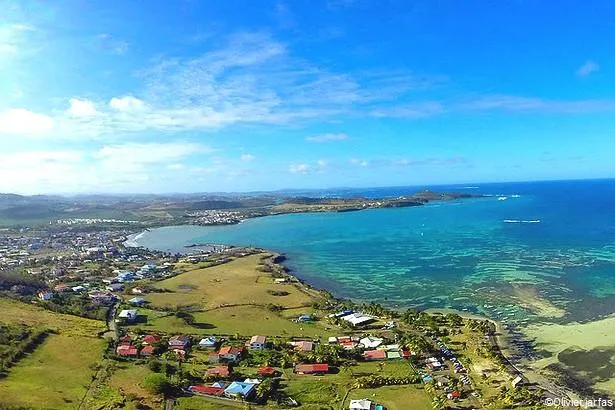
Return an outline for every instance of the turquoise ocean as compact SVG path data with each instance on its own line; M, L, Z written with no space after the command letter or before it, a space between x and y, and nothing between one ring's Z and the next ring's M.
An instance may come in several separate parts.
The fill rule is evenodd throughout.
M325 288L339 297L376 301L392 307L451 308L482 314L512 325L539 321L561 322L592 320L615 312L615 180L596 180L419 187L406 187L313 191L296 194L327 196L395 197L426 189L438 192L461 192L490 195L482 198L435 202L419 207L367 210L358 212L293 214L250 219L238 225L206 227L192 226L165 227L145 232L132 239L140 246L172 252L188 252L190 244L226 244L263 247L287 255L287 265L296 276L318 288Z

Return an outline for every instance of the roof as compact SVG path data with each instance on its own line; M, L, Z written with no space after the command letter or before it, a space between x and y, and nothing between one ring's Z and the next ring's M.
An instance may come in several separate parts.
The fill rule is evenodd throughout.
M138 349L134 346L119 346L116 350L117 354L121 356L136 356L138 353Z
M146 300L140 297L136 297L129 300L129 302L133 304L140 303L144 303L145 301Z
M357 400L351 400L350 403L349 409L352 410L371 410L371 406L372 402L370 400L366 399L361 399Z
M274 375L277 371L272 367L261 367L257 369L257 374L262 375Z
M400 352L398 351L387 351L386 354L387 358L390 359L397 359L402 358L402 356Z
M228 366L220 365L222 366L218 366L208 369L206 374L210 375L227 376L230 374L230 370L229 366Z
M142 340L145 343L150 344L155 343L161 340L161 336L157 335L145 335Z
M298 350L305 351L312 351L314 347L313 344L313 342L309 341L299 341L295 342L292 342L292 343Z
M365 315L361 313L357 312L358 313L354 313L341 317L341 319L342 319L349 322L354 325L358 325L373 321L374 319L373 317Z
M219 351L219 355L237 355L241 354L244 350L244 348L243 347L231 346L224 346L226 347L222 347Z
M304 364L296 365L295 368L295 372L300 373L327 373L329 369L329 368L328 364L324 363L326 364Z
M254 337L253 335L250 341L250 344L265 344L266 342L266 336L255 335Z
M381 345L383 341L383 339L371 336L370 336L360 339L360 343L367 348L373 348L377 347Z
M380 350L369 350L371 351L366 351L363 353L363 357L367 360L382 360L387 358L387 354L386 351Z
M129 309L131 310L123 310L119 313L118 317L121 318L132 318L136 317L137 313L137 310L133 309Z
M152 346L149 346L149 345L142 348L140 353L143 355L149 355L154 354L155 350L156 349Z
M223 395L224 391L224 389L220 387L209 386L201 385L193 385L188 388L188 390L194 393L206 394L211 395L219 396Z
M228 386L224 391L225 394L236 395L240 394L244 396L248 396L252 392L256 385L249 383L244 383L235 381Z

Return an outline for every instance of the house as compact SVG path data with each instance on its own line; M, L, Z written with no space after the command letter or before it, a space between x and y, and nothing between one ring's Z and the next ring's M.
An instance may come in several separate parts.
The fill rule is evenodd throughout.
M176 350L185 350L190 344L190 336L182 335L175 335L170 338L168 342L169 349Z
M357 400L352 400L350 401L349 410L372 410L372 403L370 400L366 399L361 399Z
M46 301L51 300L53 297L53 292L49 291L42 291L38 293L39 300L40 299Z
M278 374L277 370L271 367L260 367L257 369L257 373L259 376L266 377L274 377Z
M315 375L328 373L329 369L328 364L300 364L295 366L294 372L298 374L315 374Z
M199 394L217 396L222 396L224 393L224 388L216 387L212 386L198 385L193 385L188 387L188 389L191 393L195 394Z
M112 283L106 287L106 291L107 290L111 292L116 292L121 291L124 289L124 285L123 285L119 283Z
M225 360L229 362L234 362L240 359L243 355L245 351L245 347L229 346L225 346L220 349L217 354L210 355L210 362L212 359L212 357L217 357L217 360Z
M258 379L256 379L246 378L243 383L251 384L255 384L256 385L260 384L262 382Z
M266 337L264 336L260 336L254 335L251 339L249 343L249 348L252 350L261 350L265 349L266 345Z
M106 291L104 292L96 290L88 293L88 297L94 302L101 304L107 304L111 303L115 300L115 296L111 293Z
M307 314L303 314L298 317L297 321L301 323L304 322L311 322L313 319L311 315Z
M364 352L363 355L364 360L368 361L381 360L386 360L387 358L387 352L383 350L370 350Z
M131 272L122 272L118 274L117 277L118 282L129 282L134 280L135 276L135 274Z
M147 345L141 349L140 354L141 356L145 356L147 357L151 356L155 354L155 347L150 345Z
M147 335L143 336L142 340L143 344L152 345L157 343L160 342L161 338L161 336L154 334L149 334L151 335Z
M386 351L386 358L389 360L400 359L402 358L402 354L397 350L388 350L390 351Z
M140 306L144 304L146 301L146 300L140 297L136 297L129 300L129 303L136 306Z
M201 339L198 344L200 348L215 348L217 344L217 341L215 337L208 337Z
M126 323L130 323L135 321L137 317L137 310L133 309L129 309L131 310L122 310L119 314L117 318Z
M214 377L227 377L230 375L231 371L228 365L221 365L208 369L207 372L207 376Z
M230 398L246 400L251 398L255 392L256 384L238 382L234 381L224 390L224 395Z
M364 346L365 349L374 349L378 347L383 343L383 339L371 336L368 336L361 339L360 339L359 343Z
M294 346L296 350L301 351L307 352L308 351L312 351L314 348L314 343L310 341L298 341L294 342L290 342L290 344Z
M81 292L85 292L87 287L79 285L72 288L73 292L77 292L77 293Z
M443 365L441 364L439 360L434 357L431 357L425 360L425 362L427 367L432 370L437 370L441 369Z
M136 287L131 290L131 293L136 294L142 294L146 293L146 290L142 288L138 287Z
M340 319L344 320L350 323L354 326L356 327L365 325L374 321L375 319L374 317L370 316L364 314L359 312L355 312L341 317Z
M134 357L138 356L138 351L137 347L130 344L121 344L117 347L116 351L117 355L124 357Z
M458 391L452 391L447 394L447 398L450 400L456 401L460 399L461 397L461 393Z

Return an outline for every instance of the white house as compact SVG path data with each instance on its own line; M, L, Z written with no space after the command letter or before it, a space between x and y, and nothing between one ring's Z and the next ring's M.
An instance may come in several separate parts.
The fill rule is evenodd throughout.
M372 408L372 403L370 400L366 399L361 399L357 400L351 400L350 403L349 409L352 410L371 410Z
M371 336L368 336L361 339L360 339L359 343L363 345L366 349L374 349L381 345L383 343L383 339Z
M131 310L123 310L119 313L118 318L124 321L129 322L133 322L137 317L137 310L133 309L129 309Z
M259 336L257 335L252 337L249 343L249 348L253 350L261 350L265 349L266 343L266 337L264 336Z

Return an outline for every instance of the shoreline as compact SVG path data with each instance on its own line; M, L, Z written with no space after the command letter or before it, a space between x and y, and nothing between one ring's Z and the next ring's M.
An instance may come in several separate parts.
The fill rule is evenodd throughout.
M587 395L564 382L560 380L550 378L542 374L542 368L533 362L529 362L530 358L522 353L514 343L524 340L516 335L501 322L480 313L476 313L449 308L416 308L418 310L433 314L455 313L466 319L476 319L491 322L495 328L494 334L489 337L491 344L503 355L508 374L512 376L519 375L526 381L529 386L537 386L545 391L547 395L553 398L567 397L574 400L578 400ZM358 303L366 303L370 300L346 298L339 297L329 289L315 286L308 281L302 279L300 274L289 267L286 255L282 252L256 247L255 249L270 253L274 256L275 263L280 266L291 281L295 283L308 293L323 292L337 300L348 300ZM180 254L189 255L211 252L211 249L201 249L212 245L193 244L185 247ZM129 243L142 247L134 240L147 231L145 230L128 235L125 246ZM404 309L414 307L410 305L404 307L390 307L384 306L389 309L400 312ZM227 244L223 245L215 245L230 248L242 248L237 246ZM521 332L523 338L530 338L527 333ZM557 354L554 355L557 363ZM530 347L535 351L536 347Z

